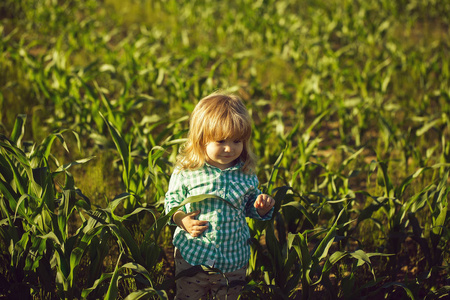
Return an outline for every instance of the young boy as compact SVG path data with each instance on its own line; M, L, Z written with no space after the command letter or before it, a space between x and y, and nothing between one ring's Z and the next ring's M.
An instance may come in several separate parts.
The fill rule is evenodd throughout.
M173 241L175 248L175 265L177 274L196 265L204 265L218 269L224 274L211 275L201 272L192 277L182 277L177 280L177 290L176 299L204 299L211 294L220 299L237 299L241 291L250 255L249 232L245 217L267 220L271 218L275 202L273 198L260 192L258 188L258 180L253 171L257 161L250 147L251 127L251 119L243 103L237 96L226 94L215 93L199 101L191 116L188 139L179 157L166 194L165 207L166 213L190 196L206 194L214 195L222 198L208 198L200 202L185 205L173 215L172 220L178 226L174 234Z

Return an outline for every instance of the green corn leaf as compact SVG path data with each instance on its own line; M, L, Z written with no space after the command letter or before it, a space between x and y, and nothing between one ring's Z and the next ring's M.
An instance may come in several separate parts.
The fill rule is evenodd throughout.
M363 147L361 148L350 156L344 160L340 166L340 170L342 171L350 162L354 160L363 152L365 148ZM349 148L348 150L350 150Z
M269 177L268 180L267 186L264 192L265 193L271 195L272 193L273 186L278 173L279 167L283 158L285 149L283 150L277 159L272 169Z
M402 288L406 293L409 298L413 300L415 299L413 292L404 284L399 282L388 282L383 285L382 288L386 289L391 287L394 286L398 286Z
M336 251L329 257L325 263L324 267L322 270L322 274L326 275L327 276L331 270L332 266L338 262L340 260L348 256L350 254L346 251Z
M39 145L38 149L33 153L32 157L46 158L45 159L47 161L49 157L51 152L51 149L53 145L55 139L58 139L61 143L62 144L64 149L68 152L70 152L63 136L62 133L63 133L67 130L61 130L59 131L51 134L45 138L43 142Z
M365 208L359 213L357 221L357 224L367 219L371 218L374 212L378 211L381 208L388 202L389 198L383 197L377 197L379 198L374 198L374 200L369 206ZM368 194L367 194L367 195L371 196Z
M142 212L148 212L151 214L156 221L156 217L155 212L153 209L143 207L139 207L130 213L125 215L121 217L117 217L118 219L118 220L122 221L127 219L132 216L138 214Z
M306 219L310 222L310 224L314 226L315 224L311 216L304 206L299 202L295 201L292 201L282 205L280 206L287 209L290 209L291 207L296 209L304 215Z
M135 261L141 264L144 264L144 261L140 251L139 245L137 244L129 230L124 226L122 222L118 221L120 222L115 222L115 224L118 230L118 232L114 231L113 232L116 236L118 241L121 243L123 242L129 250L131 255ZM150 267L152 266L148 266L146 267Z
M386 92L388 86L391 79L392 72L392 68L391 70L390 68L387 74L383 80L382 82L381 89L381 90L383 93Z
M45 180L45 185L42 187L44 188L41 197L43 202L49 211L54 212L56 208L55 197L55 192L56 192L55 188L55 184L53 180L53 178L50 173L46 173L44 178Z
M437 125L442 122L442 119L438 119L431 121L427 123L421 128L417 130L416 134L417 136L421 136L431 129Z
M288 233L287 242L288 249L291 249L292 248L294 243L296 239L296 234L290 233Z
M105 95L100 87L96 81L94 81L94 86L95 84L96 91L100 97L101 103L103 104L107 111L109 117L114 118L114 115L113 108L109 100L107 99L106 99ZM94 91L92 91L92 95L94 99L95 98L98 97L94 95ZM104 120L106 120L105 119L101 113L100 114ZM88 85L83 82L85 81L81 81L86 85L84 86L88 86ZM89 86L89 90L91 90L90 86Z
M306 141L309 140L310 134L316 125L320 123L320 122L324 117L330 113L330 110L325 110L318 116L317 116L306 130L303 137L305 142ZM306 139L304 138L307 137Z
M133 262L132 263L128 263L123 265L122 268L126 268L138 273L144 276L148 281L148 283L146 283L150 286L154 286L153 285L151 278L151 275L146 268L143 267L143 266Z
M14 214L14 210L16 209L17 203L16 199L20 196L19 195L15 193L12 189L10 185L6 185L4 181L0 179L0 190L3 196L2 201L3 199L5 200L5 204L3 208L6 215L9 216L13 214ZM7 206L6 202L7 203L9 204Z
M30 271L31 270L36 270L39 266L40 261L42 258L46 249L46 240L40 238L35 236L32 236L31 241L32 239L32 245L26 258L25 267L24 265L24 270Z
M183 206L190 203L194 203L202 201L206 199L218 199L224 202L231 207L235 209L239 209L238 208L225 199L216 195L210 194L202 194L200 195L191 196L182 201L180 205L181 206Z
M450 295L450 285L445 285L447 286L444 286L435 291L432 291L428 292L428 293L424 299L424 300L443 299L444 299L444 296L446 296Z
M185 138L182 138L178 139L168 140L168 141L163 143L162 145L166 147L174 145L178 145L183 144L188 140Z
M164 300L168 300L169 298L166 292L165 291L157 290L153 288L146 288L133 292L126 297L125 300L133 300L144 299L148 299L153 296L157 296L160 299Z
M69 190L64 190L62 194L61 201L61 202L58 209L58 218L57 216L58 223L58 227L59 231L58 234L65 240L67 236L68 232L67 231L68 229L67 222L70 215L70 208L69 204L71 191Z
M76 275L78 267L83 256L84 252L89 245L91 240L94 236L98 234L104 229L105 225L100 225L96 227L85 226L84 231L85 232L82 236L78 245L70 254L70 260L69 258L70 266L70 272L67 281L70 288L73 286L73 281Z
M33 197L27 194L23 194L19 199L15 208L14 221L16 220L18 215L27 221L29 225L36 225L36 224L32 219L31 217L33 212L28 210L28 205L26 201L30 198L32 202L33 201ZM38 230L41 227L37 227Z
M75 138L77 143L77 147L79 152L82 152L81 141L78 133L74 131L71 131Z
M48 176L47 171L48 173L48 168L46 167L36 167L38 168L33 168L32 171L33 176L30 180L29 189L32 194L39 198L43 198L43 190L45 189L48 182L47 178Z
M394 256L395 254L378 253L377 253L366 253L366 254L369 258L374 256L378 256L385 257Z
M114 212L117 206L121 204L121 202L132 196L130 193L123 193L118 195L108 204L109 210L110 208L111 213L115 213Z
M335 225L331 227L328 231L326 235L319 244L312 256L315 259L319 262L325 257L328 255L328 251L332 244L336 235L336 223Z
M288 256L285 263L283 267L283 277L288 279L286 283L285 288L284 290L292 292L296 290L299 284L301 277L300 266L297 261L298 260L297 255L295 251L288 251ZM292 272L288 272L287 270L292 270Z
M54 232L53 232L46 233L48 234L37 236L40 238L44 240L46 240L48 239L54 242L57 246L61 247L62 245L60 239L56 236Z
M17 229L14 225L14 221L12 217L13 214L11 210L7 205L6 199L4 197L0 197L0 204L1 212L5 218L0 221L0 226L7 226L8 224L8 229L6 230L10 231L11 237L11 238L15 243L18 239L18 236ZM0 180L0 191L2 191L2 183ZM2 195L5 196L5 194Z
M14 268L19 268L19 264L22 260L21 261L22 256L26 255L28 248L27 246L30 241L32 238L32 234L28 232L24 232L26 233L23 233L20 239L14 243L12 240L9 249L9 253L11 257L11 266L16 267Z
M321 261L322 259L328 255L328 251L332 244L336 235L336 230L338 222L345 209L342 209L336 219L333 226L328 230L325 236L313 252L312 257L317 263Z
M410 184L412 181L414 179L418 177L425 171L432 169L436 169L441 167L448 166L445 164L435 164L435 165L428 167L419 168L415 173L407 177L396 189L396 190L395 194L397 198L401 198L402 197L405 190Z
M438 198L436 202L437 206L436 204L435 210L433 213L433 223L432 232L436 235L440 236L442 232L447 218L446 218L448 210L447 211L448 203L447 196L449 192L449 188L447 187L443 187L439 192Z
M366 253L362 250L358 250L349 253L352 257L358 260L358 265L356 266L360 266L364 264L368 264L371 268L371 265L372 267L370 259Z
M271 220L266 228L266 243L269 253L269 255L273 258L274 268L275 274L280 274L283 272L282 268L283 266L284 258L282 254L282 246L275 236L274 226L274 222L272 221Z
M272 217L272 221L275 217L275 216L279 211L285 198L286 198L287 193L289 190L293 190L289 187L287 186L283 186L274 190L274 192L276 191L274 198L275 202L274 209Z
M378 174L381 175L382 185L385 189L385 197L391 197L389 198L395 197L392 183L388 174L387 165L385 162L378 162L378 164L382 172Z
M307 286L302 286L305 288L313 283L309 275L312 265L312 258L309 251L306 239L300 232L296 234L289 234L288 239L288 244L296 251L301 263L302 267L301 266L302 272L302 282L307 283ZM295 241L298 240L298 242Z
M114 143L122 161L124 170L123 171L123 176L124 182L127 187L129 186L129 181L130 177L129 176L131 168L130 161L131 156L130 155L129 146L124 140L119 132L113 124L111 124L100 112L100 114L108 128L111 135Z
M24 114L19 114L16 118L13 129L10 139L19 147L21 146L21 140L25 132L25 125L27 116Z
M309 162L306 160L310 159L311 156L313 152L317 147L323 140L324 139L319 138L315 138L315 139L308 143L303 155L302 156L301 160L304 165L305 165Z
M92 287L85 289L82 291L81 295L83 299L86 299L88 295L98 287L98 285L111 278L112 278L113 274L113 272L109 273L102 273L100 277L94 283Z
M26 193L26 184L24 178L20 175L20 171L19 170L14 164L8 156L4 156L5 159L8 163L14 179L9 186L13 189L15 193L22 195ZM31 168L26 167L27 173L30 177L28 178L31 178L32 171ZM14 205L10 206L15 208L15 204L16 200L14 199L9 199L14 201L9 205L13 204Z
M71 251L63 248L64 247L58 246L60 247L55 247L56 254L55 254L57 270L57 274L56 278L57 288L62 294L65 290L68 285L67 278L69 277L70 273L70 267L69 262L63 250L64 250L68 252Z
M91 157L86 158L74 161L64 165L58 167L54 172L55 173L59 173L68 170L70 167L83 164L90 161L91 160L95 158L95 156L91 156Z
M294 136L298 133L301 123L302 122L297 122L294 127L289 133L286 137L285 140L287 141L291 141L293 139L293 135Z
M8 162L4 156L8 155L7 154L1 147L0 149L0 180L4 181L5 182L11 182L13 179L13 174L10 169L9 166Z
M121 268L119 268L119 263L121 259L121 257L123 253L120 253L120 254L117 261L115 269L112 275L110 283L106 294L104 300L113 300L117 299L118 294L118 290L119 270L120 272Z
M12 144L12 142L2 135L0 135L0 150L4 153L4 151L13 155L13 157L19 161L23 167L27 169L27 174L30 175L31 173L31 169L30 162L26 154L19 148ZM9 156L8 155L4 155L4 158L9 158ZM3 147L4 150L2 150Z

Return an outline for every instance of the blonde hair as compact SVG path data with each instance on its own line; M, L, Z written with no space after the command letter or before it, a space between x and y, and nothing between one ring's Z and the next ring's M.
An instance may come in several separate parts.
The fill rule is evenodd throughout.
M200 100L194 109L190 117L188 138L186 143L181 149L177 164L181 170L187 169L194 170L203 166L206 160L206 143L214 141L218 141L230 138L243 141L243 150L239 158L243 164L242 171L248 174L253 172L256 164L256 157L251 148L250 139L252 131L251 123L251 119L247 110L241 99L237 95L216 92Z

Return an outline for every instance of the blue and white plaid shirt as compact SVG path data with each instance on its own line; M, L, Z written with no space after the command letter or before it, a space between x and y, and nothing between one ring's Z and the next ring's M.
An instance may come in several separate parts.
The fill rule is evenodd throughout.
M242 162L225 170L220 169L205 163L204 167L196 170L175 170L171 177L165 200L165 210L167 214L173 207L177 206L188 197L205 194L213 194L225 199L232 205L227 204L221 199L213 198L185 205L180 209L186 213L200 210L197 220L205 220L209 222L208 227L199 237L193 237L181 228L177 227L173 239L174 246L178 248L183 258L191 265L205 265L217 268L225 273L237 270L245 266L250 258L249 229L245 218L249 217L261 220L269 220L273 214L273 209L263 217L259 215L253 203L261 192L258 188L258 180L256 176L243 173L241 169Z

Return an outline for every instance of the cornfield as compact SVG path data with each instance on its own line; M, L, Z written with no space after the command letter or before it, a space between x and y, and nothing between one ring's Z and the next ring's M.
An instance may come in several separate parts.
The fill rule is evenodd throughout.
M266 222L248 219L251 236L251 255L242 299L442 299L450 295L449 168L450 164L450 2L446 0L339 0L240 0L236 1L114 0L2 0L0 10L0 299L170 299L174 296L173 228L167 224L174 211L164 215L164 197L180 146L185 142L189 115L199 99L220 88L236 93L243 99L253 119L253 147L259 159L257 174L263 191L276 199L274 218Z

